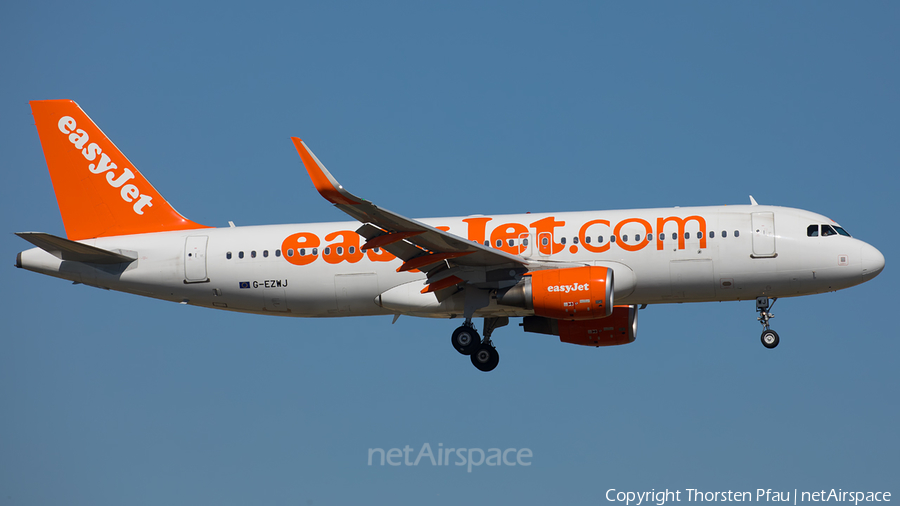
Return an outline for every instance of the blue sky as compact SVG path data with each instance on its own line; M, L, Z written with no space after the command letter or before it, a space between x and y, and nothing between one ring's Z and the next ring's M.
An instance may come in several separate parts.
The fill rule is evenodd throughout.
M0 123L6 182L0 188L0 252L8 262L0 272L0 505L461 503L600 504L607 489L804 490L887 490L897 494L900 469L895 269L900 240L893 231L900 156L899 8L895 3L776 2L545 3L197 3L163 2L131 6L113 2L8 2L0 8ZM774 352L762 348L752 302L654 306L641 313L638 341L627 346L596 350L564 344L548 336L522 333L515 323L495 333L502 363L492 374L479 373L448 343L454 322L408 318L285 319L218 312L89 288L12 268L16 252L29 248L13 231L64 232L27 101L74 98L180 212L197 222L216 226L345 220L313 189L288 138L299 135L350 190L405 216L427 216L748 203L748 193L760 202L823 212L884 253L888 267L875 281L840 292L779 301L773 325L783 340ZM531 448L530 467L368 467L367 449L423 445L463 448Z

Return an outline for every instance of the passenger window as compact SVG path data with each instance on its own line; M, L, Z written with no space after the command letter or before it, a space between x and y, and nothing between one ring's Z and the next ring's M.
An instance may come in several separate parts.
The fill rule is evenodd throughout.
M590 244L591 242L591 238L590 236L586 236L584 241L586 244Z
M739 237L740 233L738 230L735 230L734 233L734 237Z
M598 236L598 243L602 243L601 244L605 241L604 240L603 236Z
M821 233L823 237L826 236L836 235L837 233L830 225L824 224L821 227Z
M306 254L305 248L300 248L299 251L300 256L305 256Z
M722 234L722 238L727 238L727 231L724 231L723 229Z
M849 233L844 229L842 227L836 226L834 227L838 233L839 234L843 236L850 237L851 237Z
M509 239L508 242L508 246L510 247L514 247L515 245L515 240L513 239Z
M336 250L338 255L342 255L343 253L343 247L340 246L336 248Z
M703 233L702 231L697 233L697 237L698 239L702 239L703 237Z
M636 234L634 239L636 242L640 242L641 238L640 234Z
M485 240L484 242L484 246L490 247L490 242L489 240Z
M689 232L685 232L684 235L685 239L690 239L690 234Z
M275 255L276 257L280 257L281 255L281 251L280 249L276 249L275 251Z
M375 254L379 254L380 253L380 249L379 247L375 247L374 249L373 247L373 250Z
M350 246L349 249L349 254L353 255L354 253L355 255L355 246Z
M501 247L502 245L502 240L498 239L495 244L497 248Z
M626 234L622 236L622 241L624 242L628 242L628 235Z
M328 255L332 252L331 251L330 247L326 247L323 252L324 255Z
M312 255L317 255L318 253L318 249L316 248L312 248Z
M226 259L232 259L232 251L231 253L230 251L226 253Z
M710 231L709 234L709 238L713 238L715 237L715 233L714 231Z
M815 224L807 226L807 236L810 237L818 237L819 233L819 225Z
M251 258L256 258L256 251L254 250L252 251L251 252Z
M541 239L541 243L543 246L547 246L548 244L548 238L546 237L542 237Z
M264 250L263 253L263 257L267 258L269 254L268 250Z
M672 234L672 239L675 240L678 238L677 234L678 233L674 232Z
M573 244L577 244L576 245L579 243L578 238L576 235L574 238L573 236Z
M528 246L529 242L528 238L524 238L523 240L523 244L524 246Z
M294 250L292 249L288 249L287 252L287 256L289 257L293 257L294 255Z
M560 244L565 245L566 243L566 239L565 237L561 237L560 240Z
M653 235L651 234L647 234L647 237L646 237L648 241L652 241L653 237Z
M244 258L244 252L242 251L240 251L238 255L239 258L242 259Z
M615 237L614 235L610 237L610 242L614 243L615 241L616 243L616 235Z

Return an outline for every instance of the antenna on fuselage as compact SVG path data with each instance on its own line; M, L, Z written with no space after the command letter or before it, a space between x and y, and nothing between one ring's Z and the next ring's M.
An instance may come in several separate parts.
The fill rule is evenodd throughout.
M752 195L749 196L751 204L751 205L755 206L759 205Z

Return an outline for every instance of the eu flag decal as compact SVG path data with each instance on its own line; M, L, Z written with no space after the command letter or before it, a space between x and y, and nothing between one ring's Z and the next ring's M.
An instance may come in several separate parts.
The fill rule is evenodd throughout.
M249 289L250 287L250 282L239 282L239 288L242 289Z

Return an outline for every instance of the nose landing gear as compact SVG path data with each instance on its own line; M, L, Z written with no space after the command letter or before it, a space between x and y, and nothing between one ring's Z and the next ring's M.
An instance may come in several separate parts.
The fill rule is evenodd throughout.
M756 309L760 316L756 319L763 325L764 329L761 335L761 341L764 347L772 349L779 345L780 339L776 331L770 329L769 324L769 319L775 317L770 311L777 299L777 298L770 299L767 297L757 297L756 302Z
M490 317L484 319L484 338L480 339L470 318L465 323L454 331L451 337L451 342L454 348L461 354L470 356L472 364L478 369L484 372L492 371L499 364L499 355L490 338L495 329L509 324L508 317Z

